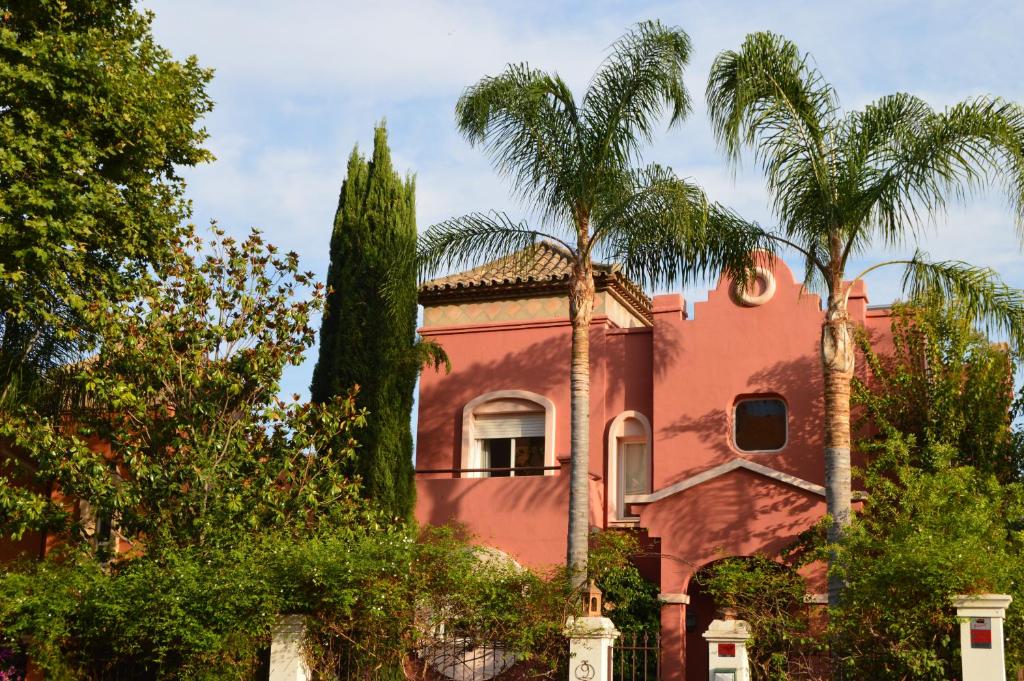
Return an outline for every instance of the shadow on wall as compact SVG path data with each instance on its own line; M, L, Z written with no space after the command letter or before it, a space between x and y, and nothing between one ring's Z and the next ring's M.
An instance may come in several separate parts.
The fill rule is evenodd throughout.
M812 454L821 458L819 448L823 435L823 400L820 374L821 370L817 357L807 356L797 360L780 362L752 374L746 388L735 396L762 394L778 394L786 401L788 409L788 433L786 447L779 453L780 457L768 465L789 471L798 463L808 463L806 457ZM732 460L739 454L732 446L732 416L725 408L714 408L698 416L684 414L658 431L661 438L670 439L692 433L706 449L714 454L709 467Z
M683 587L686 578L696 567L724 557L760 553L773 555L791 544L825 512L824 498L819 496L764 477L750 471L740 469L680 493L679 500L666 506L661 513L658 524L666 554L680 565L681 582L672 587Z
M444 461L431 460L428 467L459 467L461 463L462 433L462 408L472 399L487 392L506 389L522 389L548 396L552 387L562 382L568 391L570 350L567 339L553 337L529 345L520 350L509 352L497 359L453 367L453 372L431 388L428 400L421 400L420 424L429 423L437 424L432 432L420 433L430 439L433 450L443 449L434 438L449 425L451 438L443 448L448 458ZM556 427L561 428L561 422L568 416L560 413L556 417Z
M435 525L443 525L454 522L464 525L479 542L500 548L514 556L518 561L535 568L544 568L561 563L564 558L568 500L568 475L553 476L430 479L419 481L420 497L428 500L428 507L420 506L420 521Z
M607 336L605 347L609 349L605 364L607 373L607 396L613 396L617 390L621 390L624 403L629 409L642 404L649 412L655 378L661 378L676 367L683 350L678 333L664 333L659 329L657 333L651 329ZM652 414L644 413L650 418Z

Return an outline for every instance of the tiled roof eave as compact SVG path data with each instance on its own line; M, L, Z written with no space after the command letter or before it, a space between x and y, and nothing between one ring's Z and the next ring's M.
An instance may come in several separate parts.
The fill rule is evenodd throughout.
M567 294L569 275L564 275L559 277L546 277L542 279L524 278L513 280L503 280L449 283L438 285L421 287L419 295L419 303L427 305L485 300L504 299L521 295ZM649 323L653 322L650 298L638 291L637 287L617 273L605 271L595 273L595 290L600 291L609 290L614 292L617 300L624 305L635 315Z
M528 292L534 294L547 292L562 293L567 290L568 276L557 278L546 278L538 280L533 278L525 278L514 280L500 280L450 283L421 287L419 293L419 303L424 304L447 302L459 302L469 300L507 298L513 293Z

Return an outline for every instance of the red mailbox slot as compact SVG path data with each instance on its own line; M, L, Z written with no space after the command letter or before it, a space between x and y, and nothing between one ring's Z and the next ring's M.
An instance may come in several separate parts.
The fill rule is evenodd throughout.
M972 618L970 626L970 630L971 648L991 649L992 645L992 631L991 618Z
M718 657L736 657L736 644L732 643L718 643Z

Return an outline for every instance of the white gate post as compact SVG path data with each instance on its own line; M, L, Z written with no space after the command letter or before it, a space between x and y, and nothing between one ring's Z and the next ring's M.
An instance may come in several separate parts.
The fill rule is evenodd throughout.
M566 622L565 633L570 640L569 681L611 681L611 650L620 633L608 617L590 617L569 617Z
M957 616L960 621L960 634L963 681L1006 681L1003 624L1006 609L1012 601L1012 596L999 594L958 595L952 598L957 611Z
M269 681L308 681L311 677L310 671L303 655L302 647L305 630L305 617L298 615L290 615L281 617L273 629L270 658Z
M747 656L746 645L750 635L748 626L745 621L727 618L713 621L703 636L708 643L709 653L708 681L750 681L749 665Z

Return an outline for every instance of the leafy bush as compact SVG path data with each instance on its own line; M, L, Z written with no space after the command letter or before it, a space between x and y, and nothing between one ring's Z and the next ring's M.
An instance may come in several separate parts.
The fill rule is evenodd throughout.
M590 576L602 591L606 611L619 631L657 633L660 629L661 602L658 597L659 589L657 585L643 578L631 559L640 553L640 546L633 533L611 530L593 535L588 562Z
M1023 405L1014 403L1013 381L1015 357L1005 345L992 343L989 338L977 331L961 312L945 304L923 300L894 306L891 327L894 347L885 355L874 350L865 332L859 338L861 352L865 356L866 376L854 380L854 402L861 408L859 423L867 440L895 434L914 435L914 440L903 440L910 452L909 464L932 471L947 465L970 465L984 473L996 475L1003 483L1021 480L1024 473L1024 440L1013 430L1013 419Z
M807 587L805 581L792 565L773 560L765 556L758 555L748 558L727 558L715 563L697 577L702 585L721 607L734 609L737 618L747 621L751 633L748 649L752 678L756 681L784 681L790 679L793 671L806 671L820 652L820 644L813 632L807 606L804 602Z
M945 467L931 473L907 464L914 456L915 442L894 436L882 443L866 476L870 499L838 551L837 569L846 582L842 605L830 615L833 637L840 646L845 667L858 678L949 679L959 672L959 630L950 600L953 595L985 592L1010 593L1018 604L1024 596L1021 581L1024 570L1024 490L1020 484L1002 485L993 477L970 467ZM1008 666L1012 669L1024 663L1021 608L1010 607L1006 622Z

